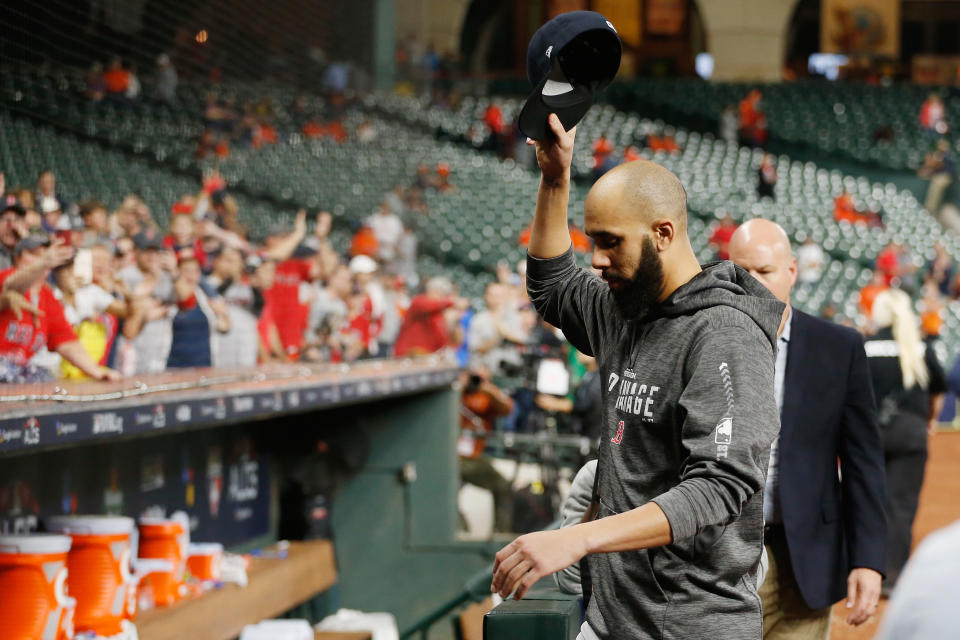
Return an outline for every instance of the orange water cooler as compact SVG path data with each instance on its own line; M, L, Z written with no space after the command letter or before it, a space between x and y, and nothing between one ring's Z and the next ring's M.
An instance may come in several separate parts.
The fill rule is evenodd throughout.
M223 545L218 543L190 543L188 549L187 567L190 575L196 580L204 582L217 582L221 580L221 563L223 555Z
M72 537L72 546L67 558L68 577L67 586L69 595L77 601L74 623L77 632L93 632L101 636L112 636L123 631L122 620L132 618L136 583L130 571L131 551L131 535L134 525L133 519L119 516L55 516L46 520L48 530Z
M180 599L185 578L188 540L189 533L183 520L174 518L142 518L139 523L139 535L138 558L169 561L173 571L154 571L146 574L141 580L141 588L152 590L153 601L156 606L167 606Z
M73 599L67 596L65 586L68 575L67 558L71 545L71 538L59 535L34 534L0 536L0 637L4 640L73 640Z

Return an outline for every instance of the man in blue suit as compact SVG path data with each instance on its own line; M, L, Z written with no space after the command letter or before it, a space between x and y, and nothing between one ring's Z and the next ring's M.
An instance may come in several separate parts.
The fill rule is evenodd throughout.
M790 291L796 280L796 264L788 237L779 224L756 218L740 226L730 241L730 257L786 303L775 371L775 387L781 414L781 431L772 448L764 497L765 545L769 560L768 574L759 592L763 602L764 639L828 639L832 604L846 597L847 624L860 625L874 613L881 591L886 526L883 452L876 420L873 393L862 338L856 331L803 313L790 307Z

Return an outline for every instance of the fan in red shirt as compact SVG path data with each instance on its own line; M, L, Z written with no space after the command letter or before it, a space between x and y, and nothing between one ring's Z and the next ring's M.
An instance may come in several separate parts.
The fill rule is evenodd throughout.
M739 106L739 126L741 143L751 146L761 146L765 144L767 136L765 113L760 108L762 94L758 89L752 89L741 102Z
M73 250L58 240L52 244L46 235L33 234L19 241L15 249L15 267L0 272L0 382L44 381L50 377L48 373L30 364L31 359L43 346L57 353L92 378L100 380L114 380L120 378L116 372L99 366L90 356L78 340L75 332L65 317L63 305L56 299L52 291L44 282L52 269L72 260Z
M452 308L464 309L467 303L464 299L454 297L451 283L444 278L438 277L427 280L424 293L413 297L405 315L395 343L395 355L399 357L429 354L440 350L449 345L451 341L447 326L446 311Z
M314 259L292 258L281 262L277 265L274 285L269 292L270 303L273 305L274 319L280 339L289 358L295 361L303 342L303 335L306 328L308 309L300 300L300 285L314 279L319 267Z
M714 230L708 241L709 245L715 249L719 260L729 260L729 245L731 237L738 227L729 215L725 215Z
M127 91L130 81L130 73L124 68L120 58L114 58L111 62L109 68L103 75L103 79L106 84L108 93L117 96L121 96Z
M370 297L359 288L355 288L353 292L347 299L348 314L332 343L331 361L336 362L352 362L360 358L370 355L369 346L377 328L373 316L373 307Z
M300 301L300 285L311 281L319 274L319 265L315 257L316 251L304 248L303 254L311 254L311 257L295 257L295 252L304 238L306 229L306 211L300 210L297 214L293 232L288 234L285 228L276 226L271 229L265 243L266 256L277 261L273 285L265 294L266 303L270 308L275 326L284 350L290 360L297 360L303 342L308 316L308 306ZM323 242L330 226L329 214L321 212L317 219L317 236Z
M501 109L496 104L492 103L484 110L483 120L493 134L498 136L503 134L505 126L504 119Z
M891 243L879 253L876 260L876 270L883 275L885 285L889 288L894 278L900 277L900 247L895 243Z

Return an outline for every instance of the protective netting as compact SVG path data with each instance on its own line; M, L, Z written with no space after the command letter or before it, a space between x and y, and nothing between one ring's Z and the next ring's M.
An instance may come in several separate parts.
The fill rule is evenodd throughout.
M373 0L340 1L281 0L269 3L252 0L211 0L197 3L186 0L80 1L52 0L40 3L5 3L0 13L4 27L0 34L0 58L4 63L19 62L87 68L95 63L106 65L117 56L147 79L154 73L158 56L166 55L183 79L200 78L255 80L269 79L316 87L331 62L348 62L358 74L369 74L373 58L374 4Z

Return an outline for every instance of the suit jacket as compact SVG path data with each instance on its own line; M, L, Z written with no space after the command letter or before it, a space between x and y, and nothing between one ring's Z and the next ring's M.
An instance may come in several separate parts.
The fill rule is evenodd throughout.
M777 489L793 572L803 598L811 609L826 607L847 596L846 579L851 569L865 567L884 572L886 530L884 457L876 417L872 386L862 338L856 331L794 310L787 359L782 410Z

